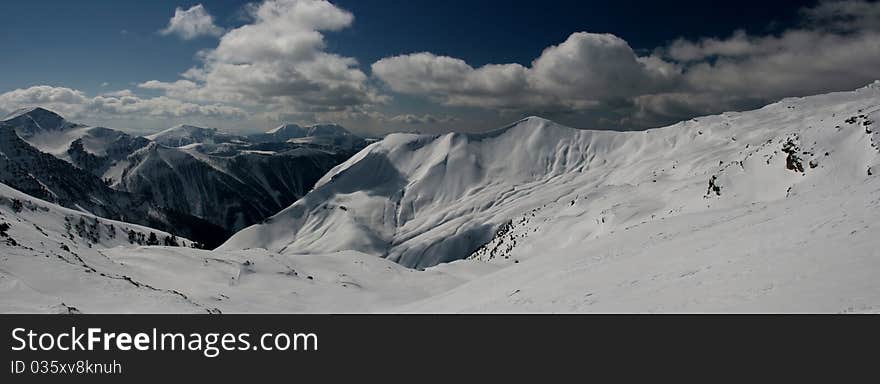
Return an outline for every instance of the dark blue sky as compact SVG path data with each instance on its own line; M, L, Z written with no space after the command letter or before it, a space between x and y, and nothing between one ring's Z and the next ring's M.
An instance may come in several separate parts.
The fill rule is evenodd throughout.
M614 34L629 42L634 49L652 49L678 37L693 38L711 36L726 37L734 30L742 28L763 34L774 24L777 28L788 26L793 22L799 8L813 1L645 1L620 0L616 1L556 0L535 1L459 0L435 1L379 0L345 0L335 2L356 14L354 27L330 37L334 44L366 62L372 62L382 57L415 51L425 51L462 58L475 66L491 63L517 62L525 65L538 56L545 47L565 40L572 32L581 31Z
M352 28L326 34L328 50L357 58L367 72L371 63L385 56L422 51L462 58L472 65L515 62L528 65L547 46L561 42L574 31L613 33L629 42L634 49L652 49L678 37L728 36L734 30L743 28L751 32L766 33L769 27L779 29L792 25L799 8L814 1L747 1L725 2L701 1L583 1L561 0L530 1L464 0L425 1L399 0L341 0L334 3L356 15ZM195 55L198 50L216 46L216 39L210 37L187 41L159 35L156 31L164 27L177 6L187 7L201 2L223 27L234 27L243 24L242 8L246 1L226 0L182 1L168 0L133 1L115 0L70 1L66 0L5 2L0 25L0 45L5 53L0 61L0 91L40 84L65 86L95 93L104 81L115 89L130 87L130 83L154 79L175 80L178 74L196 63Z

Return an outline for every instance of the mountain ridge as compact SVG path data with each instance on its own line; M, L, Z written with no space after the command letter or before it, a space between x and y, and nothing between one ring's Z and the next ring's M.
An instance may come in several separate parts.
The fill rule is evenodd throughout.
M527 212L561 199L577 200L577 196L591 193L582 186L595 184L595 188L644 189L676 182L675 190L690 191L677 207L667 207L670 211L696 210L720 196L724 205L778 199L792 193L803 174L817 173L813 167L828 161L814 142L825 142L826 149L838 145L834 134L819 129L816 124L835 119L838 126L847 124L837 115L852 102L866 105L850 110L853 119L871 120L863 111L877 98L878 82L854 91L788 99L755 110L700 117L665 127L639 131L580 130L563 126L534 116L483 134L450 133L438 135L390 134L327 173L309 195L261 224L241 230L219 249L263 248L282 253L326 253L350 249L385 257L409 267L422 268L465 258L492 240L499 228ZM863 174L872 167L866 158L861 166L852 168ZM766 158L764 169L753 163L758 155ZM865 138L865 132L845 131L855 139ZM319 235L331 230L338 234L332 241ZM804 108L819 117L798 114ZM817 139L808 142L802 136L805 132ZM773 123L787 128L778 130L772 128ZM590 227L588 233L602 230Z
M859 90L787 99L756 110L699 117L661 128L634 132L577 130L533 117L485 134L394 134L365 148L324 175L311 191L279 213L241 231L214 251L117 242L65 244L83 260L59 251L44 254L35 244L50 244L65 227L44 228L55 216L4 202L0 185L0 219L12 224L6 234L25 247L0 241L4 256L0 279L0 311L73 312L407 312L574 313L595 312L777 312L880 313L880 259L876 223L880 222L880 135L875 126L880 117L880 82ZM183 149L195 157L226 148L208 145ZM272 159L260 152L279 150L273 145L261 146L248 155ZM298 152L321 151L313 147L297 147Z

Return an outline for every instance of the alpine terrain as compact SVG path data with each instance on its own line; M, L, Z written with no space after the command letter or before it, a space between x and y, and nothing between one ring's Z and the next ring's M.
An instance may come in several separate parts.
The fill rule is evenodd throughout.
M43 191L45 180L6 160L0 209L5 241L0 243L0 310L36 312L277 312L733 312L880 312L880 227L880 132L880 81L854 91L785 99L757 110L696 118L665 127L640 131L578 130L534 116L483 134L391 134L330 169L334 158L321 135L295 125L245 139L210 134L211 140L150 141L116 162L122 172L107 174L114 165L93 167L117 189L154 197L149 200L230 227L243 227L213 252L185 247L189 241L158 231L83 214L89 202L74 198L63 208L53 203L78 194ZM225 194L244 188L284 191L270 197L289 206L260 222L243 214L226 215L211 211ZM328 170L303 197L284 202L285 189L295 176L269 161L279 155L303 157ZM44 151L76 164L57 144L32 139L30 126L18 124L19 135ZM57 129L77 138L87 151L107 133L72 133L85 127L62 123ZM16 158L22 144L6 132L2 159ZM207 200L202 207L174 202L200 196ZM306 137L308 146L289 149L285 146ZM265 151L275 153L262 162L254 160ZM131 147L133 138L113 142ZM336 134L335 146L347 136ZM116 156L95 150L95 156ZM108 224L117 229L109 238Z
M24 186L22 181L8 183L39 198L45 198L68 207L79 206L94 214L156 226L195 239L211 249L237 230L258 222L288 206L306 193L322 175L366 145L365 141L341 128L326 136L341 139L341 144L317 145L266 140L254 142L243 136L232 135L213 129L181 125L144 137L133 136L118 130L72 123L52 111L37 107L13 112L2 122L7 136L0 145L17 146L19 154L9 158L21 161L22 153L46 163L29 170L31 176L44 171L50 181L42 180L41 186ZM64 186L77 191L39 191L43 187L57 182L75 178ZM130 210L132 204L145 206L132 218L123 218L122 213ZM301 138L310 139L308 130Z

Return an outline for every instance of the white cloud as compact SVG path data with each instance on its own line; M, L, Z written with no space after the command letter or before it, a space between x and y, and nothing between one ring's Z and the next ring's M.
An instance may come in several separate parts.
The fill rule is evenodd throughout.
M880 30L880 7L876 2L872 3L862 0L843 0L841 1L827 1L821 2L814 7L802 9L801 12L808 26L812 28L842 32L872 30Z
M118 97L131 96L135 96L134 92L129 89L124 89L120 90L101 93L102 96Z
M153 80L148 81L138 84L139 88L164 91L171 95L185 96L189 92L198 88L198 85L193 81L181 79L173 82L164 82Z
M164 35L176 35L183 39L189 40L204 36L218 36L222 35L224 30L216 25L213 18L200 3L186 10L177 6L174 16L169 21L168 26L159 32Z
M323 113L336 112L387 101L367 84L367 76L359 69L356 59L327 52L323 32L339 30L350 26L354 18L351 13L323 0L267 0L248 8L251 23L228 31L221 38L217 47L201 53L202 64L184 72L182 79L171 82L152 80L138 85L143 88L163 90L167 96L191 101L231 103L274 110L283 109L289 113Z
M776 35L759 36L736 30L729 38L705 38L692 41L680 39L665 47L658 49L656 53L681 64L684 68L680 84L674 92L639 96L635 101L641 117L648 121L656 120L667 121L699 114L756 107L779 98L853 89L880 78L880 3L850 0L837 2L824 2L800 12L805 17L801 26L784 31Z
M24 107L41 106L55 111L69 118L90 118L107 119L117 117L148 119L187 118L201 118L206 117L232 119L242 119L248 114L240 108L218 104L199 104L186 102L163 96L151 98L144 98L137 96L129 90L123 90L90 97L81 91L64 87L56 87L45 85L39 85L7 92L0 95L0 110L11 111Z
M729 39L707 38L694 42L683 39L676 39L666 50L666 55L673 60L684 62L700 60L714 56L723 56L734 57L743 56L756 53L756 47L750 41L745 31L737 30Z
M423 52L384 58L372 64L373 74L395 92L425 97L448 106L465 106L525 113L531 111L559 116L581 126L612 126L635 127L654 126L697 115L754 107L788 96L799 96L860 87L880 77L880 3L857 0L822 2L801 11L802 19L798 26L774 35L751 35L744 31L736 31L727 38L678 39L646 56L638 56L624 40L610 34L574 33L558 45L548 47L527 67L517 64L491 64L475 68L460 59Z
M668 84L670 79L679 75L674 66L656 57L640 59L625 41L611 34L574 33L560 45L548 47L528 68L518 64L492 64L474 68L460 59L423 53L396 56L382 59L372 65L372 72L393 90L402 93L429 96L447 105L511 109L539 108L568 110L593 107L606 100L632 96L661 89Z

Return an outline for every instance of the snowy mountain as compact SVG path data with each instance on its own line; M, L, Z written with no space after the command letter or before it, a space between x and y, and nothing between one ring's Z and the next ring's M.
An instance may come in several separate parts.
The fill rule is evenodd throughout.
M311 127L302 130L300 138L303 142L255 142L250 138L225 134L215 130L183 125L146 137L154 143L131 154L117 177L107 176L119 181L114 184L116 188L148 196L162 206L202 218L233 232L261 221L291 204L309 191L321 176L365 146L363 140L347 133L343 128L336 126ZM338 141L325 141L319 145L311 141L311 135L347 139ZM282 125L275 133L290 134ZM299 127L290 124L290 131Z
M105 250L115 247L133 247L152 244L176 247L190 247L191 241L155 229L102 218L78 211L69 209L35 198L0 183L0 259L2 263L0 270L0 289L3 299L0 308L5 312L34 312L79 313L81 309L70 303L84 303L118 311L126 309L144 311L156 306L165 310L181 311L191 309L192 305L182 293L156 288L131 278L118 264L106 256Z
M121 131L100 127L93 127L69 122L54 112L41 108L30 108L14 113L11 118L3 121L14 129L19 137L38 150L66 161L103 179L114 179L118 181L119 171L126 165L125 160L131 153L147 145L150 141L142 137L133 136Z
M32 196L54 202L67 207L76 207L104 217L122 218L130 206L141 205L133 197L109 188L99 178L49 154L39 151L19 137L13 127L4 122L0 122L0 181Z
M783 100L757 110L701 117L666 127L637 132L575 130L534 116L485 134L390 135L330 170L307 195L262 223L245 228L214 252L177 247L100 244L93 246L102 255L86 261L102 274L128 277L142 288L118 293L105 289L117 280L103 280L58 258L32 257L38 249L12 248L0 241L0 311L57 311L59 301L85 312L127 311L318 312L716 312L880 312L880 255L876 225L880 220L880 134L875 129L880 113L879 82L854 91ZM14 239L38 235L28 225L35 217L13 216L20 221ZM222 147L186 148L193 156L209 156ZM58 288L68 281L78 282L66 290ZM51 299L42 297L33 292L51 292Z
M346 159L350 155L323 151L303 149L294 149L276 153L259 152L255 153L239 149L228 155L205 154L196 147L184 149L165 147L156 143L152 143L127 157L128 166L123 170L116 188L148 197L158 205L204 219L231 231L237 230L258 222L279 211L307 193L318 179L328 170Z
M137 137L117 130L71 123L55 113L41 108L32 108L15 112L7 122L30 146L64 161L101 179L113 189L131 193L162 209L205 220L222 229L209 239L192 232L185 233L209 245L216 245L235 231L260 221L286 207L305 194L324 173L366 145L364 141L336 125L314 126L303 130L300 142L280 142L252 143L245 137L221 132L216 129L179 125L146 137Z
M23 138L28 138L37 135L62 131L78 128L83 126L79 124L69 122L59 115L46 109L39 107L31 107L17 110L11 113L2 119L10 125L15 127L17 134Z
M304 127L294 124L284 124L264 133L255 134L248 136L251 141L261 143L270 143L287 142L321 147L355 149L359 149L367 145L365 139L353 134L341 126L334 124L320 124Z
M878 134L872 129L880 114L880 82L855 91L784 100L759 110L698 118L667 127L638 132L574 130L539 118L529 118L487 134L390 135L326 174L310 194L265 222L237 233L220 250L262 248L283 254L318 253L353 250L384 257L410 267L422 268L465 258L511 266L487 279L477 280L444 299L417 307L422 310L517 310L588 310L589 290L571 292L565 288L634 283L632 290L612 287L635 300L646 282L665 296L700 283L685 278L702 272L720 281L733 279L739 283L717 283L733 296L735 289L779 291L773 303L788 300L789 309L810 308L808 300L792 301L778 286L790 284L786 289L829 289L814 298L843 296L847 288L877 286L862 271L880 268L876 244L878 209ZM675 306L657 307L678 310L720 309L734 301L720 300L711 306L687 305L674 298ZM650 307L611 301L602 309L646 310ZM762 267L766 272L752 272L754 279L733 275ZM529 295L518 291L516 300L506 297L524 286L534 289ZM648 305L659 296L647 296L634 302ZM827 268L832 274L821 275L816 268ZM817 279L816 286L797 279ZM555 308L551 302L572 301Z
M145 137L149 140L169 147L181 147L196 143L209 144L214 144L244 142L247 140L245 137L231 134L220 131L214 128L205 128L188 125L178 125L162 131Z
M386 260L354 252L329 255L288 258L259 250L228 253L194 249L190 240L150 228L102 218L39 200L0 183L0 313L19 312L32 313L183 312L206 313L235 312L364 311L388 308L447 290L465 281L454 271L425 273L411 270Z
M42 152L24 140L16 133L16 129L7 122L0 122L0 182L34 197L48 201L72 209L79 210L105 218L135 223L163 229L214 246L225 238L223 229L184 212L174 211L154 203L144 196L110 188L104 180L85 170L47 153Z
M308 136L308 130L296 124L283 124L266 132L249 135L249 139L255 142L283 142L293 138L299 138Z

